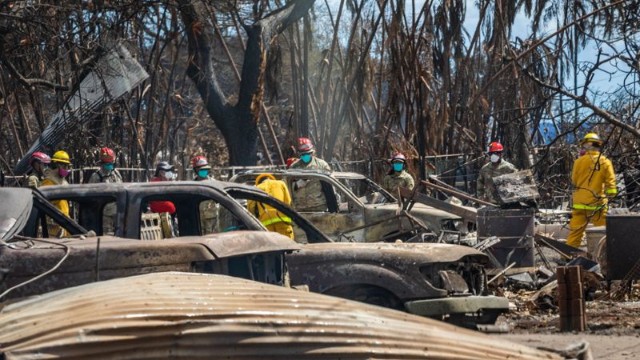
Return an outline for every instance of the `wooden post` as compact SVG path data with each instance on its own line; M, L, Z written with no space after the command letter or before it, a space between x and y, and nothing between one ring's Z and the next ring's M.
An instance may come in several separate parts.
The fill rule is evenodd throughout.
M586 331L586 315L584 301L584 297L582 275L582 268L578 266L557 267L558 295L558 301L560 316L560 331Z

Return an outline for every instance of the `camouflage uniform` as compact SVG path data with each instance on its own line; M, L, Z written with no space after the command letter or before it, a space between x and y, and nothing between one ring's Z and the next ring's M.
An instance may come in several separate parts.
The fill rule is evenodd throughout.
M89 178L88 183L121 183L123 182L121 174L115 169L107 173L104 169L100 168L100 169L94 172Z
M219 215L219 204L218 204L212 200L204 200L199 205L200 219L201 233L204 235L213 233L220 232L219 227L221 227L217 224ZM196 176L193 181L211 181L215 179L209 175L207 178L201 178Z
M211 200L202 201L199 205L201 230L203 235L218 232L216 224L218 216L219 210L219 205L215 202Z
M115 235L115 227L117 212L116 202L110 202L105 205L103 212L103 234ZM101 168L91 175L87 183L121 183L123 182L121 174L115 169L108 172Z
M300 187L294 181L293 186L293 192L292 197L295 208L299 211L327 211L327 205L325 196L323 192L320 180L305 180L305 184ZM317 157L313 156L310 162L306 164L303 161L299 160L291 165L290 169L311 170L318 170L331 171L331 168L327 162Z
M493 178L502 175L517 172L517 168L512 164L501 158L500 162L495 164L490 162L484 165L480 170L477 181L477 196L479 199L491 202L496 203L499 197L498 196L497 191L493 182Z
M394 172L390 174L385 175L383 182L383 188L393 194L397 194L398 188L401 187L405 187L411 190L414 186L414 180L412 176L405 170L399 172Z

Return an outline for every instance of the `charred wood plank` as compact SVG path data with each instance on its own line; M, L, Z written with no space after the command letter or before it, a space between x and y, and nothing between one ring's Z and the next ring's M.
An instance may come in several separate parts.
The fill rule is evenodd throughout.
M421 193L417 193L413 194L412 191L405 188L401 188L400 191L402 197L416 201L426 205L446 211L462 217L466 222L470 222L475 223L477 220L477 211L473 209L448 203L444 201L440 200L434 198Z

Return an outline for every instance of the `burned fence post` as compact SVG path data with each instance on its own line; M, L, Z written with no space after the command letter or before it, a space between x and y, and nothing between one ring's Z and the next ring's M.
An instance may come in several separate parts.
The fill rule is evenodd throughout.
M560 315L560 331L582 331L586 330L586 319L582 275L582 268L578 266L557 267L558 299L558 303Z

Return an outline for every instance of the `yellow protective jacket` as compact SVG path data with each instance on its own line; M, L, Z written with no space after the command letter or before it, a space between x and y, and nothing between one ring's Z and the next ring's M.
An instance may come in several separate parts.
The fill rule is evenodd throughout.
M53 185L68 185L68 183L65 179L60 177L54 169L48 169L45 173L45 178L40 185L41 187ZM47 219L47 225L50 238L51 237L64 237L68 236L67 232L63 229L57 225L50 219ZM56 207L64 214L68 217L70 217L70 211L69 204L67 200L59 200L51 201L52 205Z
M54 170L48 169L45 173L45 178L40 184L41 187L45 186L54 185L68 185L67 181L59 176ZM50 202L55 206L64 214L68 217L70 217L69 205L67 200L55 200Z
M604 208L607 203L607 197L612 197L616 195L617 191L614 168L611 161L598 151L587 151L584 155L578 158L574 163L572 173L573 199L573 209L598 210Z
M248 201L248 209L255 214L265 227L280 222L285 222L290 224L292 220L272 207L264 204L253 201ZM284 181L279 180L267 179L256 186L273 197L290 206L292 200L286 184Z

